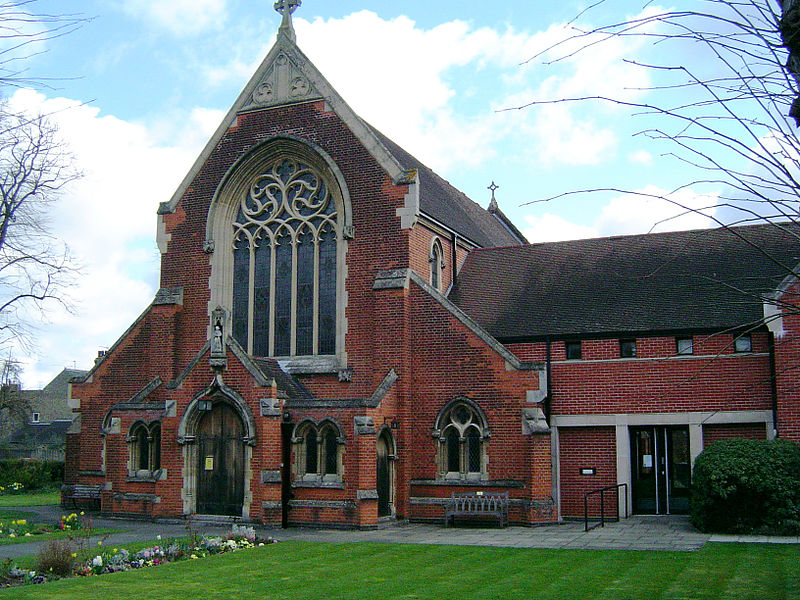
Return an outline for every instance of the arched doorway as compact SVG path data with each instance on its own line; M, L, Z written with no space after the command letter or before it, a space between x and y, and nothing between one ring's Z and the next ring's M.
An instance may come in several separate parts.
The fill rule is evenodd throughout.
M197 428L198 471L197 484L197 513L204 514L242 516L244 495L245 445L243 423L233 408L226 403L217 401L212 404L211 409L201 416Z
M394 512L394 441L389 429L384 429L377 438L377 482L378 504L378 517L382 517L391 516Z

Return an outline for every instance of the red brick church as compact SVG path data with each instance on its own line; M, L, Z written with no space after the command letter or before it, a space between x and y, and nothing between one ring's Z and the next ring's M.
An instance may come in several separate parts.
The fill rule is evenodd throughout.
M441 520L452 492L508 492L511 523L529 524L582 516L584 493L622 482L633 513L686 512L693 459L712 441L728 437L800 439L798 281L792 274L800 259L797 229L766 225L530 245L494 202L483 209L356 115L297 46L291 18L298 0L281 0L283 20L276 43L169 202L159 207L160 289L152 303L83 379L74 380L70 397L77 418L68 436L67 483L99 486L104 513L151 516L228 515L266 524L371 527L386 519Z

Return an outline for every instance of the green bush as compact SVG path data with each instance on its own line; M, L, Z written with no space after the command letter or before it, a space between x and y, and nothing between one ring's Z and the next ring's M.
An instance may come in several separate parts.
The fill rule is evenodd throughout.
M15 483L20 483L25 491L42 489L62 482L64 477L64 463L57 461L47 461L15 459L0 460L0 486L8 488Z
M700 531L736 533L766 533L790 535L800 534L800 445L784 440L762 441L738 439L715 442L698 456L694 464L691 505L691 521Z

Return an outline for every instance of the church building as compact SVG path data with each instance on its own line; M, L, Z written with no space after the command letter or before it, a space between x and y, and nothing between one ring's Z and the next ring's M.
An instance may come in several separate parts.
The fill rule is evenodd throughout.
M447 499L455 492L508 492L511 523L536 524L583 516L585 493L621 483L619 512L670 513L687 511L693 459L712 441L730 437L800 439L798 279L792 275L800 259L798 230L789 226L763 225L551 243L529 243L493 200L485 210L356 115L297 46L291 17L300 0L281 0L275 4L284 17L275 44L172 197L159 207L157 240L161 255L160 288L152 303L85 376L72 380L70 403L77 417L67 437L67 484L100 488L102 513L148 517L228 516L267 525L369 528L391 519L442 522Z

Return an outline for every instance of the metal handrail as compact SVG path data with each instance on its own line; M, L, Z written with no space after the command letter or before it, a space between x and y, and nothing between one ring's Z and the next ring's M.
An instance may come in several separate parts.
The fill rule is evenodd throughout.
M605 491L613 490L617 490L617 502L619 507L619 488L624 487L625 489L624 495L625 503L624 518L628 518L628 504L627 483L620 483L588 492L584 496L584 522L585 532L586 532L599 526L604 527L605 518L604 495ZM600 522L589 529L588 520L588 500L589 496L600 493L600 503L601 515Z

